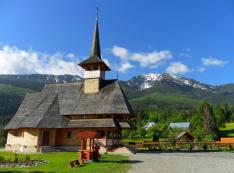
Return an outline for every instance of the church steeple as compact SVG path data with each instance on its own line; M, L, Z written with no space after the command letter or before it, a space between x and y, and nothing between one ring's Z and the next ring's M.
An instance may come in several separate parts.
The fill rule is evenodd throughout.
M85 71L84 72L84 92L85 94L89 94L98 93L102 87L103 83L103 82L105 79L105 71L110 71L110 69L107 65L101 58L100 42L99 37L98 17L98 11L97 13L96 20L93 37L92 44L91 52L89 58L85 60L79 64Z
M98 12L97 10L95 26L94 31L92 43L91 52L89 58L80 63L79 65L86 70L89 70L95 68L95 69L97 68L104 71L110 71L110 69L106 64L101 58L101 53L100 44L99 35L98 18Z
M97 8L96 21L95 27L94 31L92 45L90 57L99 57L101 59L100 43L99 36L98 20L98 10Z

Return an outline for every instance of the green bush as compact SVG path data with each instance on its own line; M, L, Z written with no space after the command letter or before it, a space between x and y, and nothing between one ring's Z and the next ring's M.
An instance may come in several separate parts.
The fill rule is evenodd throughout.
M229 145L229 150L232 151L233 151L233 147L230 143Z
M11 163L12 159L11 161L11 158L7 158L6 161L7 163Z
M207 151L208 149L208 145L207 144L203 144L202 149L203 147L203 150Z
M19 161L18 155L15 153L14 158L14 163L18 163Z
M5 161L5 160L4 156L0 156L0 163L4 163Z
M191 143L189 146L189 150L192 151L193 149L193 145Z
M25 155L25 159L24 157L25 162L29 162L31 160L30 155Z

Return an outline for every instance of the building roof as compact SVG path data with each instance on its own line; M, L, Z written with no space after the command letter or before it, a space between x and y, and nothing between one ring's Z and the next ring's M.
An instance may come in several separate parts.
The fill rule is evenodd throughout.
M169 127L172 128L190 128L190 122L181 122L177 123L170 123Z
M131 129L131 126L127 123L129 122L119 122L119 126L120 125L122 129Z
M191 133L184 131L182 132L181 132L177 135L175 139L178 140L179 140L183 137L184 137L189 140L194 140L194 137Z
M78 127L83 128L101 128L99 127L106 128L114 128L119 126L118 122L115 122L112 118L109 118L105 119L84 119L70 120L67 126L69 128L74 128Z
M117 80L105 80L101 89L99 93L91 94L86 94L83 92L84 82L68 84L54 84L46 85L40 93L27 94L24 99L16 114L7 125L4 129L31 128L68 128L74 124L74 122L69 122L70 120L65 116L68 115L78 116L89 115L123 115L132 116L133 114L132 110Z
M157 124L154 122L149 122L143 127L146 131L147 130L151 127L155 126Z

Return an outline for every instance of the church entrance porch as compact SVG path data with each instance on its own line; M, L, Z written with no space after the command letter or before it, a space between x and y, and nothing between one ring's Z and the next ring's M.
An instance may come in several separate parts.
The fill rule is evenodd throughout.
M98 138L94 139L95 143L99 144L101 148L100 152L106 152L107 150L108 149L114 147L112 146L117 146L121 144L120 139L120 131L115 130L111 129L100 130L98 129L56 129L52 130L43 130L42 132L42 136L41 141L40 150L41 152L54 151L58 150L59 151L78 151L81 145L81 140L77 138L77 134L80 132L90 131L94 131L98 133ZM89 139L87 143L86 144L88 149L90 146ZM49 134L47 133L50 132Z
M101 148L100 152L106 152L109 148L120 145L120 131L113 129L84 129L50 129L22 129L12 130L8 131L8 135L6 147L6 151L7 150L22 152L39 152L62 151L78 151L81 144L81 140L76 137L79 131L96 131L99 136L94 141L98 143ZM89 147L89 142L86 143L87 147Z

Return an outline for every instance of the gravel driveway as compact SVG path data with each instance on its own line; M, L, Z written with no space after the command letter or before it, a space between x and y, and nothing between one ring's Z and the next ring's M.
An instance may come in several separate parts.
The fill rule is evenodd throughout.
M234 173L234 153L222 153L217 153L138 153L129 157L131 158L132 168L128 173Z

